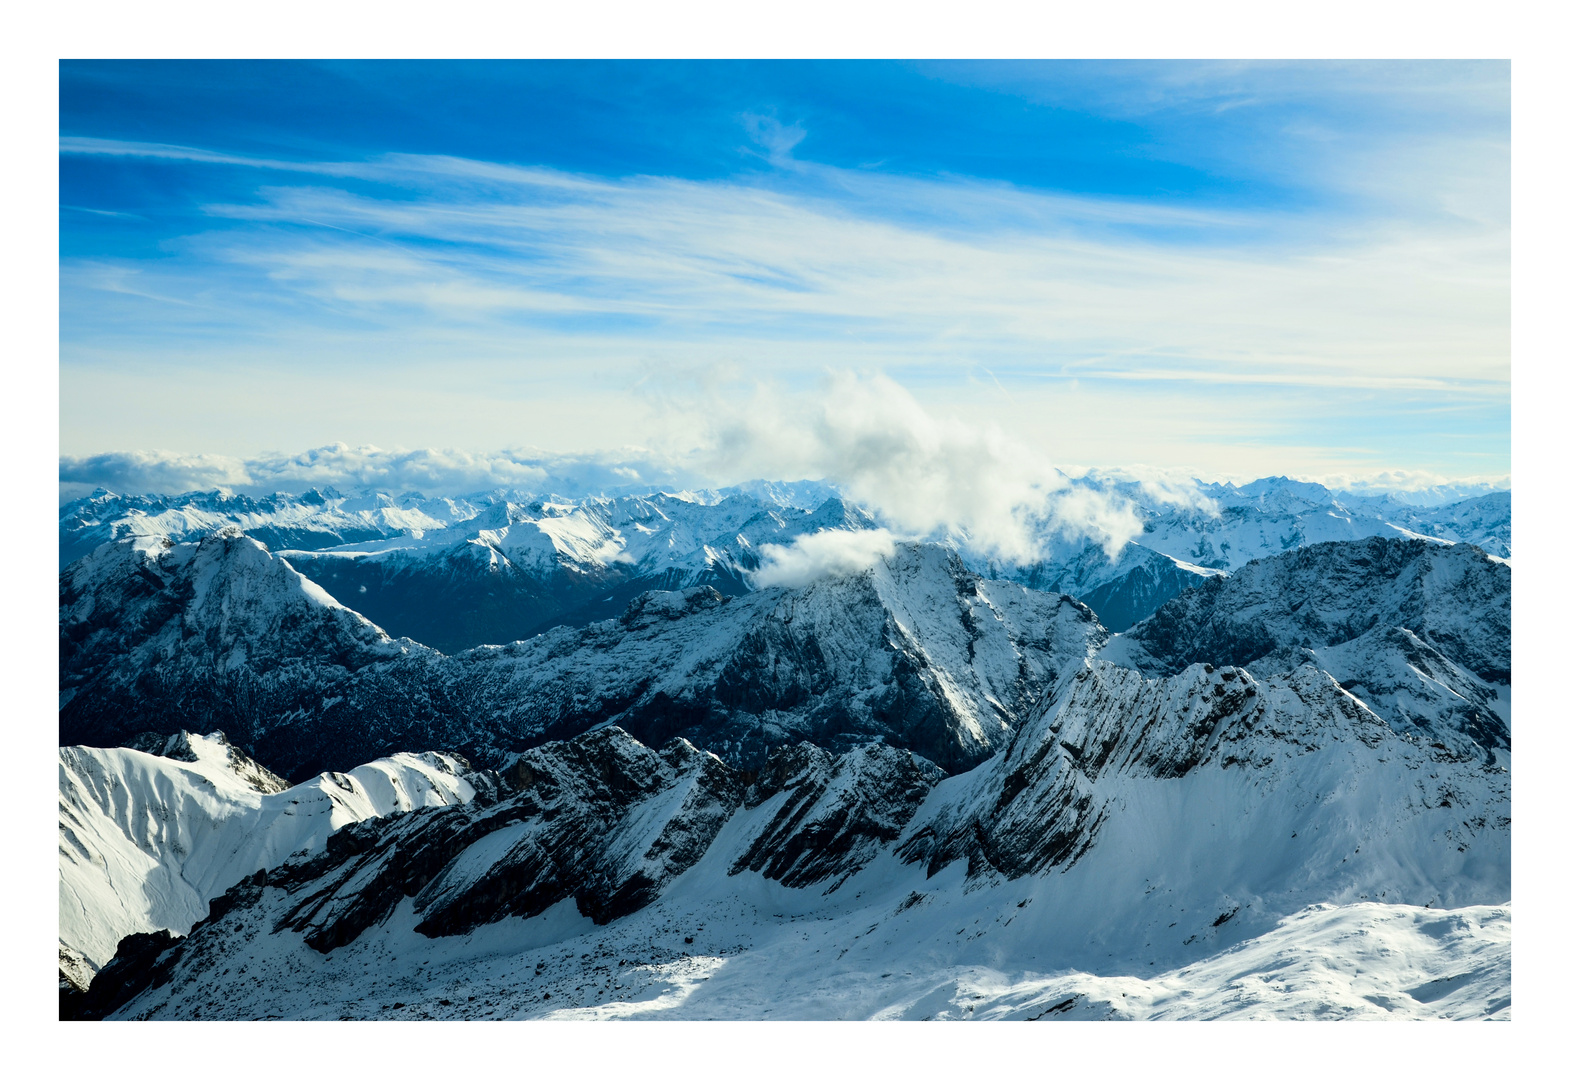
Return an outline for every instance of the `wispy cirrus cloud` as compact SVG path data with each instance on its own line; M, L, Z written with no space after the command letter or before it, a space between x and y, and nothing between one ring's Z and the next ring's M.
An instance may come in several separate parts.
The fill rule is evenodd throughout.
M973 181L892 177L812 166L808 181L782 185L647 178L604 179L440 157L393 156L362 163L297 163L175 148L74 139L61 144L64 152L158 156L369 182L373 189L268 183L249 202L206 205L211 230L186 240L186 265L203 267L206 302L240 325L287 303L297 319L354 317L394 333L406 322L552 331L577 319L597 320L595 334L660 341L806 342L848 361L847 339L900 354L907 364L951 362L956 353L1081 378L1326 382L1469 392L1509 379L1503 316L1508 304L1508 235L1452 221L1446 229L1317 221L1312 226L1247 214L1199 213L1140 202L1059 197ZM160 294L179 295L184 267L147 269ZM96 288L92 274L68 261L63 270L67 290ZM243 278L272 292L259 299Z
M168 170L193 195L152 253L109 246L61 261L63 445L79 453L120 445L224 446L245 454L269 444L555 445L564 449L650 441L664 420L640 415L629 389L654 369L730 362L798 389L826 368L890 371L934 415L1003 427L1054 461L1083 464L1147 462L1219 475L1243 455L1262 471L1359 475L1397 468L1455 476L1507 471L1509 399L1508 67L1217 65L1064 65L938 65L936 77L1071 111L1089 108L1146 125L1148 153L1225 174L1235 198L1173 198L1148 185L1136 193L1085 195L1095 184L1029 187L932 168L830 165L813 157L823 143L812 112L741 108L727 137L752 143L739 168L699 176L579 171L440 153L324 154L320 159L164 142L64 137L64 158ZM1259 177L1276 184L1272 198L1248 197Z

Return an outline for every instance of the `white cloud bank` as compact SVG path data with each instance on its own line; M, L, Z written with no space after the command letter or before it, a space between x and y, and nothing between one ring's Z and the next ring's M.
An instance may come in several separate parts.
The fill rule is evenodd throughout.
M873 510L894 530L912 536L952 536L973 550L1020 562L1042 558L1049 538L1095 541L1113 555L1143 528L1131 502L1119 494L1076 487L1037 450L991 426L982 427L930 414L902 386L882 374L863 375L832 373L819 393L790 395L769 387L756 388L742 400L713 396L703 404L688 402L681 415L708 417L712 426L705 446L695 454L706 470L733 481L755 476L823 478L839 487L850 500Z
M291 455L272 454L246 458L164 451L123 451L80 457L62 456L58 464L61 499L77 498L99 487L126 494L172 494L217 488L252 495L332 487L349 492L367 489L395 493L416 492L433 497L464 495L495 490L574 496L631 488L692 487L694 479L640 448L599 455L559 455L531 449L482 453L450 449L387 449L338 443Z
M758 548L764 564L752 576L752 583L759 588L774 587L799 588L819 580L858 573L872 567L878 559L892 556L895 549L894 537L885 529L861 530L856 531L832 529L802 536L790 545L763 544Z
M1025 431L1046 402L1061 410L1045 424L1055 460L1084 466L1141 462L1228 471L1239 461L1263 471L1406 469L1503 472L1509 468L1510 253L1507 125L1414 146L1375 137L1350 157L1318 136L1293 141L1352 177L1404 178L1397 193L1235 206L1208 200L1076 196L957 176L909 176L815 164L793 157L799 130L755 120L753 134L775 169L707 181L645 176L607 178L430 155L393 155L357 162L282 162L208 150L66 137L61 153L253 168L254 188L199 207L206 227L180 239L178 259L67 258L60 261L62 445L79 454L125 445L183 445L242 454L259 445L307 446L320 432L379 445L552 445L573 451L600 449L612 399L652 366L734 359L787 381L818 365L899 370L932 405L966 395ZM618 410L617 438L642 443L651 435ZM970 386L985 370L998 395ZM221 425L209 415L212 400L225 402Z

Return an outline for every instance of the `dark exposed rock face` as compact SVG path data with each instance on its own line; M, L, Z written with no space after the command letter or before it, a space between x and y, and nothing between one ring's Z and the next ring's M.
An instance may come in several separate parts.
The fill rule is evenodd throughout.
M73 1015L154 1015L160 986L172 980L193 1017L210 984L249 964L300 952L282 934L323 954L353 945L364 963L365 935L406 906L417 934L435 938L463 935L507 917L535 917L564 902L602 926L668 897L683 874L700 874L686 898L720 890L729 879L752 872L803 892L832 895L885 851L931 875L960 860L966 864L966 890L992 879L1067 872L1112 834L1120 845L1137 844L1152 812L1194 819L1213 846L1215 824L1235 821L1251 839L1290 847L1287 825L1305 829L1318 873L1347 862L1358 836L1381 844L1406 831L1398 850L1420 853L1422 889L1464 865L1469 844L1479 845L1484 876L1508 859L1508 782L1504 770L1452 755L1432 742L1400 734L1310 664L1261 681L1243 669L1194 666L1163 680L1093 659L1065 677L1034 710L1009 747L965 777L951 779L905 750L869 744L837 757L807 744L777 749L755 776L677 739L656 752L613 726L521 753L471 804L419 810L344 827L313 857L298 857L238 885L212 903L208 919L179 941L130 939L81 1000L63 993ZM1235 905L1203 916L1212 930L1239 913ZM1400 885L1406 866L1398 859L1378 869ZM1182 841L1182 831L1162 822L1166 842ZM1334 888L1374 887L1355 875ZM1162 850L1149 867L1157 874L1170 854Z
M914 751L950 770L966 769L989 755L1067 663L1074 663L1107 634L1089 611L1071 600L973 576L948 550L912 545L869 572L796 590L771 589L731 599L708 587L639 596L618 618L448 657L410 641L395 640L324 593L253 541L229 531L195 544L141 551L128 543L107 546L61 575L61 742L112 746L146 731L217 730L291 778L339 769L412 746L437 746L460 752L481 767L494 767L519 751L612 721L653 746L681 736L741 767L759 767L773 748L805 739L839 752L878 738Z
M239 748L232 745L221 730L210 734L207 739L218 743L227 754L228 769L254 789L264 794L285 791L291 784L248 756ZM167 736L153 732L145 732L125 742L127 748L177 761L196 762L200 759L192 745L190 732L183 731Z
M1245 666L1259 676L1289 670L1306 660L1323 667L1397 729L1424 729L1487 754L1510 745L1509 725L1499 706L1511 672L1510 567L1475 547L1376 537L1355 542L1318 544L1251 563L1225 578L1215 578L1179 595L1130 631L1105 656L1152 674L1170 675L1194 663Z
M1194 668L1171 680L1150 681L1129 669L1098 663L1089 665L1056 690L1053 702L1026 727L1006 752L987 764L988 776L978 797L941 811L903 843L898 853L908 861L924 863L931 875L957 859L967 859L971 875L993 869L1011 878L1073 863L1091 847L1108 813L1107 798L1096 789L1101 776L1123 773L1165 779L1181 777L1251 731L1266 706L1258 685L1247 673L1234 669Z
M837 878L831 891L896 838L943 773L926 761L883 745L869 744L837 757L806 743L774 753L747 795L749 809L783 794L774 812L729 872L735 874L749 869L791 887L802 887Z
M285 556L294 568L335 596L349 598L355 609L392 633L407 636L449 654L484 643L503 643L527 638L553 626L572 623L571 614L609 595L626 575L607 568L591 567L584 570L533 571L495 560L495 552L485 544L459 544L439 556L416 560L373 560L291 551ZM607 609L602 606L596 617L605 618ZM646 583L638 592L655 586Z
M751 592L745 573L758 567L757 545L820 529L862 529L872 524L865 514L833 497L809 512L737 492L714 504L695 503L670 495L587 501L562 517L565 507L538 500L527 505L500 503L411 549L369 552L285 551L293 567L395 635L404 635L445 652L523 640L558 626L581 627L612 617L642 593L707 586L727 596ZM595 543L555 545L548 531L565 524L580 538L591 537Z
M837 759L808 744L776 751L754 783L716 757L677 739L657 752L610 726L525 752L504 772L499 793L482 792L469 804L418 811L346 826L331 836L324 851L246 880L212 903L208 918L190 937L236 908L256 904L262 886L283 891L289 898L273 932L296 931L317 951L330 953L386 919L405 898L411 898L419 933L434 937L461 934L510 916L533 917L569 899L583 915L603 924L646 906L707 853L717 834L739 809L778 802L730 873L753 869L793 887L843 881L893 840L943 773L908 752L874 744ZM138 934L121 947L128 960L105 967L84 1010L115 1009L126 997L109 989L119 981L132 989L152 984L151 945Z
M1122 632L1173 597L1205 580L1179 567L1169 560L1153 560L1132 568L1125 574L1087 590L1077 597L1094 611L1110 631Z
M254 753L262 731L326 697L352 673L419 649L411 643L395 643L373 625L311 586L256 542L228 528L194 544L107 544L60 575L60 634L61 744L115 745L146 734L172 736L183 730L222 730Z
M152 933L129 935L122 940L114 958L94 976L86 991L61 988L59 1020L100 1020L148 989L156 988L168 981L176 958L169 950L181 939L166 929Z
M413 897L419 932L432 936L454 935L509 916L534 916L571 897L582 913L602 923L648 904L670 880L696 863L742 796L737 774L720 760L678 740L657 753L615 728L602 728L568 742L549 744L524 753L505 773L504 789L515 792L498 800L479 799L448 814L407 814L397 820L339 830L316 860L282 867L269 880L295 898L277 928L301 930L314 949L331 951L386 917L404 897ZM625 821L636 806L637 821Z
M1402 737L1322 671L1307 665L1260 682L1244 669L1195 665L1167 679L1148 679L1136 671L1093 660L1062 683L1007 750L981 767L963 798L934 802L896 851L906 861L925 865L930 876L956 860L967 860L969 875L995 871L1009 878L1071 866L1091 848L1131 787L1152 780L1176 780L1204 767L1248 770L1267 786L1285 775L1309 775L1322 768L1343 784L1370 758L1403 758L1413 770L1457 761L1442 744ZM1501 770L1484 768L1481 789L1508 790ZM1486 826L1508 825L1508 808L1498 822L1479 817Z
M1107 629L1120 633L1159 609L1165 602L1183 591L1203 584L1207 577L1159 552L1129 543L1114 561L1097 545L1087 543L1084 549L1072 558L1058 563L1041 563L1021 568L997 567L997 573L1036 589L1071 595L1091 608Z

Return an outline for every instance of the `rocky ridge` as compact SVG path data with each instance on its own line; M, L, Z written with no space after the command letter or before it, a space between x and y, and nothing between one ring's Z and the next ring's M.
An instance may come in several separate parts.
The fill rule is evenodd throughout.
M563 496L511 491L478 492L452 499L368 491L350 496L329 489L253 498L212 491L166 496L121 496L103 491L61 506L60 557L62 569L106 541L138 537L190 542L230 524L291 559L301 572L393 634L452 653L479 644L504 644L561 625L581 626L617 611L641 591L708 585L730 595L749 591L763 543L782 544L825 528L858 529L880 524L875 514L848 504L826 483L751 483L715 491ZM1242 486L1200 483L1172 488L1092 473L1069 483L1126 502L1144 523L1136 542L1110 557L1096 542L1043 535L1040 560L1012 563L975 548L964 534L923 537L951 547L986 576L1076 596L1113 631L1123 631L1182 590L1261 558L1320 542L1401 537L1480 545L1492 555L1510 557L1510 492L1423 506L1393 495L1358 496L1276 476Z
M1446 741L1457 752L1491 756L1508 752L1511 655L1511 566L1473 546L1376 537L1345 544L1319 544L1259 561L1176 597L1139 625L1115 639L1099 654L1104 658L1152 674L1171 674L1195 662L1242 666L1261 676L1292 670L1305 662L1319 666L1398 730L1421 730Z
M1064 597L977 578L949 550L907 544L866 572L792 590L773 588L729 598L708 587L642 594L615 619L448 657L406 639L396 640L342 606L252 539L225 531L194 544L118 543L73 566L61 579L61 741L116 744L145 731L218 729L292 778L340 768L411 745L450 747L483 767L494 767L519 750L612 721L653 745L681 736L741 767L757 768L773 747L806 739L837 752L876 738L913 750L952 772L987 758L1066 664L1081 658L1107 635L1088 609Z

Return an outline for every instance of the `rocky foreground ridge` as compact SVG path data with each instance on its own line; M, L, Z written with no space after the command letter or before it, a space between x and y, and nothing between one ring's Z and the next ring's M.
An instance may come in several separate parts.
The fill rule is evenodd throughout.
M1165 939L1161 952L1226 940L1222 925L1256 933L1312 903L1365 900L1450 907L1505 902L1509 891L1509 797L1506 771L1395 730L1310 665L1260 681L1243 669L1196 666L1154 681L1102 661L1089 661L1059 681L1005 751L963 777L949 778L908 751L872 744L835 757L809 745L777 749L759 773L745 773L679 739L655 751L614 726L524 752L500 772L497 787L462 803L354 823L332 833L319 853L289 858L230 889L185 939L135 937L70 1008L82 1016L232 1016L262 1007L311 1014L336 992L311 974L310 953L366 963L367 939L454 939L458 953L496 926L567 912L602 927L660 905L679 883L737 902L767 882L832 907L836 896L876 897L896 916L937 886L962 896L1026 880L1049 904L1054 937L1104 941L1110 925L1132 918L1143 936ZM1156 888L1101 891L1110 879L1157 871ZM1088 889L1102 899L1064 907L1062 892Z

